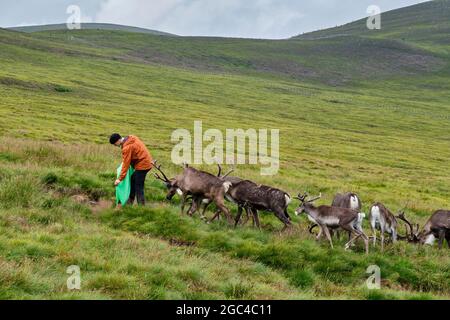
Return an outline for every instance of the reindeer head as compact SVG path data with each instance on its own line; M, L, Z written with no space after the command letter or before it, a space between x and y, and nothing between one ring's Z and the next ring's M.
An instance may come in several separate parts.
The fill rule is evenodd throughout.
M177 180L175 178L169 179L167 177L161 168L161 165L156 165L156 161L152 164L154 164L154 166L159 172L162 176L162 178L158 173L154 173L155 178L163 182L168 190L166 197L167 200L171 200L176 193L182 193L177 184Z
M311 207L313 202L316 200L320 199L322 196L322 194L314 198L307 200L308 195L306 192L302 195L300 194L296 197L295 198L301 201L301 205L295 210L295 213L297 216L305 212L307 208Z

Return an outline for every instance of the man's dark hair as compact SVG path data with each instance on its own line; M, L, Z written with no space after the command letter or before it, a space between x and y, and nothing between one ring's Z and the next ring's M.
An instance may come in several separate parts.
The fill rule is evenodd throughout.
M116 142L122 138L120 134L116 133L115 133L111 135L109 140L111 144L115 144Z

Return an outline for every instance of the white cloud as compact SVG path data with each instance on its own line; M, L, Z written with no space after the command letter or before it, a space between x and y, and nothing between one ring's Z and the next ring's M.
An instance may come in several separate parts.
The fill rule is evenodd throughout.
M252 1L234 0L221 1L209 0L126 0L108 0L103 3L99 12L96 17L96 22L112 22L156 29L183 35L233 36L238 37L287 37L292 35L292 31L288 30L289 25L303 17L298 7L289 2L285 3L275 0L256 0Z
M183 0L125 0L127 1L119 0L107 0L101 4L100 10L96 16L96 21L101 22L106 22L131 25L149 26L158 25L165 15L171 11L176 6L183 2Z

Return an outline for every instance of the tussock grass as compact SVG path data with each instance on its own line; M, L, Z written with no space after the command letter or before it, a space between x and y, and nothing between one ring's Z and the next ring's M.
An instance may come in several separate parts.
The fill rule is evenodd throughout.
M110 190L106 198L113 196L110 175L94 170L89 172L76 170L76 164L93 151L90 147L85 148L48 145L47 152L40 152L45 144L35 145L32 141L16 140L13 147L4 145L18 157L26 154L35 155L20 165L3 162L0 183L0 299L170 299L295 299L311 297L296 290L284 277L263 264L229 257L191 245L186 246L182 243L165 241L161 236L152 237L139 233L116 230L95 216L89 204L79 204L70 195L78 193L89 196L95 188ZM170 236L179 233L178 239L187 242L196 225L188 219L164 219L167 214L175 218L175 208L162 203L155 209L165 223L153 226L155 234ZM66 268L71 265L81 266L82 290L73 292L66 289ZM142 232L150 225L144 222Z
M271 214L262 214L262 223L267 226L261 233L249 226L234 228L222 221L207 225L197 217L180 216L176 203L168 204L164 199L165 187L150 178L146 191L152 202L145 208L129 207L118 212L107 208L95 216L89 204L79 204L70 197L75 191L89 196L90 190L98 188L111 190L101 197L112 200L111 176L93 168L86 170L76 169L79 162L89 153L104 161L110 157L110 150L101 148L55 145L48 142L48 151L19 165L8 161L2 162L0 218L0 267L2 298L115 299L300 299L304 298L403 299L431 299L449 296L449 257L433 248L418 247L404 243L389 247L383 255L377 248L365 257L361 243L351 253L343 250L343 241L336 243L336 250L331 250L326 243L317 243L307 234L305 218L295 218L296 226L291 232L279 234L280 224ZM31 141L10 139L1 146L19 158L23 153L32 154L45 147L45 143L35 144ZM376 292L365 290L366 268L373 263L381 267L384 289ZM82 289L78 292L71 292L65 288L65 269L72 264L79 265L82 272ZM49 158L61 159L52 163Z

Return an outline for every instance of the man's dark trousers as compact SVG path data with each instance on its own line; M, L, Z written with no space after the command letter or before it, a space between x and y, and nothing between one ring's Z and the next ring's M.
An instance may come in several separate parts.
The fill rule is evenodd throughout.
M131 185L130 196L128 202L129 206L133 204L136 196L137 196L137 201L139 205L145 205L144 188L145 181L147 173L151 170L137 170L132 174L131 179Z

